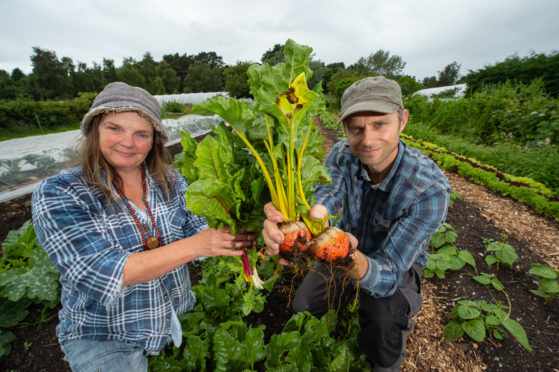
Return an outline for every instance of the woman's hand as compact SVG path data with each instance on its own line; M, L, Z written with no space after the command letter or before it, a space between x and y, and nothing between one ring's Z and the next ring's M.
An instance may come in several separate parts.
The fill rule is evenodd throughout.
M239 256L243 253L238 249L245 247L251 247L256 243L257 233L249 232L242 230L237 231L236 235L232 235L230 227L224 227L219 229L208 228L202 231L195 236L198 241L196 254L198 257L229 256Z

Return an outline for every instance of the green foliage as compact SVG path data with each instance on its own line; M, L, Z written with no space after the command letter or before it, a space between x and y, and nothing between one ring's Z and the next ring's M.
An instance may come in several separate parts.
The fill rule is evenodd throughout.
M284 62L284 45L280 44L275 44L273 48L269 49L262 55L261 60L262 64L266 63L271 66L275 66L276 64Z
M263 212L263 205L269 200L269 196L263 190L265 181L254 158L244 151L244 144L222 123L213 129L214 136L206 136L197 146L189 133L183 132L184 151L183 156L187 161L182 161L182 174L191 182L185 196L187 205L192 212L205 218L211 227L231 226L235 232L240 226L250 231L261 226L265 218Z
M93 101L95 94L81 94L78 98L62 101L35 101L28 99L19 99L7 101L0 100L0 129L2 132L14 130L21 126L33 127L52 128L59 126L66 126L75 122L79 123Z
M423 271L424 278L431 278L435 275L441 279L445 278L445 272L448 270L457 271L463 268L466 263L475 268L475 262L471 254L465 250L458 250L454 245L458 234L449 223L444 223L438 231L431 237L430 244L433 252L428 254L428 262Z
M8 331L0 329L0 358L2 358L8 355L9 355L11 348L11 342L15 340L15 335L10 331Z
M248 79L247 72L251 64L250 62L237 62L236 65L227 67L224 71L225 85L225 90L229 93L231 97L242 98L250 98L250 88L248 83Z
M555 270L547 265L537 264L532 263L529 273L536 276L539 281L538 288L537 290L531 290L531 292L545 299L544 303L547 303L552 300L559 298L559 270Z
M421 123L442 133L456 135L466 138L472 138L479 143L490 145L497 142L509 142L518 144L535 146L540 145L559 144L559 99L550 97L545 91L542 79L536 79L527 84L507 82L502 84L487 87L466 98L455 100L416 98L406 100L406 105L410 111L411 123Z
M518 255L516 254L516 250L510 244L505 243L506 237L505 235L502 242L496 242L491 239L481 238L486 246L486 253L493 252L486 255L485 258L486 263L490 266L496 263L496 269L498 270L501 263L512 269L512 264L518 259Z
M376 75L382 75L395 80L402 72L406 64L400 56L394 55L390 56L390 51L380 49L366 57L362 57L354 64L349 68L353 70L359 75L369 76Z
M403 96L407 96L412 94L417 91L423 89L423 85L419 82L413 77L407 75L399 77L397 81L401 88Z
M16 337L6 329L19 325L26 318L29 313L27 309L32 303L40 303L52 309L59 301L59 285L58 281L59 275L57 270L41 247L37 245L37 239L32 222L28 221L18 229L9 232L2 244L3 255L0 259L0 357L9 354L11 341Z
M530 183L529 178L542 183L559 195L559 168L555 165L559 163L559 148L555 146L524 146L507 143L498 143L493 146L480 145L467 139L450 135L444 135L435 129L422 124L408 123L404 132L415 138L431 142L452 152L467 157L474 158L483 163L487 164L507 173L526 178L525 183ZM413 96L412 99L422 98L420 96Z
M559 52L555 51L547 55L534 53L525 57L520 57L516 55L508 57L505 61L500 62L469 73L466 77L466 81L471 92L477 92L482 91L485 87L504 83L508 81L512 81L527 84L538 78L542 79L547 92L553 96L557 97L559 90Z
M319 110L323 108L323 99L320 91L309 90L306 84L306 77L312 74L308 66L311 48L299 45L288 39L284 48L286 62L275 65L253 65L248 69L249 83L254 100L252 104L222 97L216 97L198 104L195 108L215 113L224 119L254 157L265 180L273 203L284 216L285 221L294 221L307 214L310 208L306 195L313 195L316 184L326 182L330 179L327 171L320 161L323 156L321 135L313 124L313 120ZM212 166L206 176L214 177L222 173L217 158L211 158Z
M451 341L460 338L466 333L469 337L478 342L483 342L487 334L499 340L505 337L505 330L515 337L520 344L529 351L532 351L524 328L516 320L511 319L501 304L497 305L481 300L472 301L468 300L460 300L451 312L451 321L445 326L444 333L444 339Z
M504 179L499 178L496 172L490 171L490 167L483 166L474 159L465 159L451 152L427 142L415 140L411 137L402 133L401 137L409 145L419 149L430 157L442 168L458 172L462 176L478 184L484 185L497 192L511 197L529 206L539 213L559 219L559 202L548 198L548 196L554 197L552 192L543 185L534 181L529 181L525 178L521 177L516 177L505 173L501 175ZM526 185L515 185L516 182Z

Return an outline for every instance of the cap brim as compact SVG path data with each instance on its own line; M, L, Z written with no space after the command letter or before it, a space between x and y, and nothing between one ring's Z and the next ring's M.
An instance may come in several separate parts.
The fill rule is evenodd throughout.
M369 101L367 102L362 102L356 103L345 110L340 119L340 123L341 122L350 116L356 113L361 112L374 112L384 114L390 114L396 112L401 106L392 102L374 101Z

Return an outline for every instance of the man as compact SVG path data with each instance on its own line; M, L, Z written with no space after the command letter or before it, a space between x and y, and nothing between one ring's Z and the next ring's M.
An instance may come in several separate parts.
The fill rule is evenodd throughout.
M351 255L354 263L351 271L352 283L337 294L327 294L324 276L319 273L327 271L323 265L317 263L303 281L293 301L293 311L308 311L317 317L325 314L334 296L342 296L342 303L347 303L355 293L354 282L359 281L359 318L361 329L358 340L361 349L373 366L373 371L399 371L404 357L405 335L412 327L411 316L419 311L422 301L420 294L422 268L427 262L427 249L430 238L439 228L446 218L450 191L449 183L436 164L420 152L407 146L399 137L408 120L408 112L403 106L400 86L395 81L379 76L358 80L344 92L341 104L341 120L348 140L336 143L325 162L332 177L332 184L318 187L314 196L317 203L311 209L311 218L324 218L329 214L334 215L342 208L338 226L346 232L355 250ZM281 215L270 202L265 208L267 219L264 224L263 234L268 254L277 254L284 237L276 225L282 221Z

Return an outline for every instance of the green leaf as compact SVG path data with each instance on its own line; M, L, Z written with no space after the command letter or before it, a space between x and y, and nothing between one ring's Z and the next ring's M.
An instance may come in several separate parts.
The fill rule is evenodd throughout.
M191 370L199 370L197 371L205 370L206 364L207 359L211 358L210 349L210 340L207 338L202 338L196 335L186 335L184 341L185 347L183 353L187 367Z
M532 349L530 345L525 331L523 327L516 321L510 318L506 318L502 323L505 328L516 338L521 345L529 351L532 352Z
M460 338L464 333L464 331L461 325L461 323L456 321L452 320L445 326L443 334L444 335L444 339L450 341Z
M31 302L27 299L23 299L19 301L15 302L11 301L6 298L0 298L0 328L8 328L13 327L17 325L26 318L29 313L27 309Z
M465 320L478 318L481 314L480 310L476 308L468 306L459 306L458 309L458 314L460 318Z
M485 319L486 324L491 327L495 327L500 325L501 323L501 321L496 316L492 315L488 315Z
M496 290L503 291L504 289L504 285L496 278L492 278L491 280L491 284Z
M12 270L5 272L0 272L0 297L7 297L10 301L17 302L23 298L27 298L36 302L41 302L50 306L55 306L59 299L59 282L58 284L59 273L42 248L36 247L32 252L29 258L30 269L26 270Z
M559 284L557 280L553 279L547 279L543 278L540 282L538 288L539 291L545 292L550 294L554 294L559 293Z
M474 320L469 320L462 323L462 327L466 333L473 339L478 342L482 342L485 337L485 327L483 322L479 319L472 319Z
M485 285L489 285L491 281L491 277L490 277L484 273L481 274L483 275L478 275L473 277L474 280L480 283Z
M498 261L496 257L492 255L489 255L485 257L485 262L486 262L489 267Z
M510 266L518 259L518 255L517 255L515 250L514 247L510 246L511 245L506 244L501 252L501 256L500 258L503 262L509 266Z
M235 226L236 222L234 212L235 201L232 197L232 191L229 185L214 179L200 179L189 186L185 195L187 206L194 214L205 217L211 227L217 227L220 225Z
M545 265L537 264L531 264L532 268L529 271L529 273L537 276L549 279L556 279L558 276L557 272L550 267Z
M3 330L0 329L0 358L4 357L9 355L11 348L11 342L15 340L15 336L11 331L7 331Z
M475 268L476 266L475 260L474 259L470 252L469 252L465 250L460 250L458 253L458 257L468 264Z
M437 250L437 253L442 254L446 254L452 256L456 256L457 254L457 248L451 245L445 245L443 246Z

